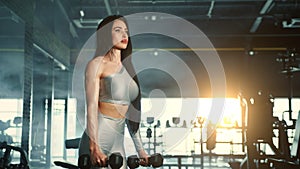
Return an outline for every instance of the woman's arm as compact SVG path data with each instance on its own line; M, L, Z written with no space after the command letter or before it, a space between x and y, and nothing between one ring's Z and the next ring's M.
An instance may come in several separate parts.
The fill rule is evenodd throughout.
M87 131L89 138L89 147L91 155L91 160L93 164L100 164L100 165L105 163L107 157L103 154L99 148L98 141L98 102L100 87L100 78L102 70L101 65L101 59L93 59L93 60L89 62L86 68L85 77L85 89L86 93L87 115Z
M136 150L139 156L139 158L143 159L146 161L141 161L141 165L143 166L147 166L149 161L148 160L149 155L148 155L143 147L143 144L140 133L140 132L139 128L138 131L135 133L130 133L131 136Z
M143 146L143 144L140 133L141 110L141 92L139 89L139 92L137 97L134 101L130 102L132 103L129 107L127 114L126 124L134 144L136 150L140 158L145 159L145 161L143 161L142 160L141 165L145 166L148 165L149 159L148 161L149 156L145 150ZM126 68L128 72L140 89L140 87L138 78L136 73L132 64L132 62L126 62Z
M138 129L139 130L135 133L133 133L129 131L135 147L136 151L138 152L142 150L144 150L143 145L142 138L141 140L140 130Z

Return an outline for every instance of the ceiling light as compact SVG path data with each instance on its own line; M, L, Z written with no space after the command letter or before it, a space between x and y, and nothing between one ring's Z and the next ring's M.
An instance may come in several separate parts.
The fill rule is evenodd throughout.
M248 53L251 57L252 56L256 53L252 50L249 50Z
M152 17L151 15L151 20L154 21L156 20L156 16L154 14Z
M255 103L254 98L250 98L250 103L253 104Z
M83 17L85 16L83 15L85 15L83 10L81 8L80 12L80 16Z
M245 52L245 54L248 54L249 56L253 56L257 53L251 48L249 50L248 48Z

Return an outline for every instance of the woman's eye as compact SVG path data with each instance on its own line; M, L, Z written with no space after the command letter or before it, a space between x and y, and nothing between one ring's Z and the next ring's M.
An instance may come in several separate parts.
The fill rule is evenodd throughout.
M126 30L122 31L122 29L115 29L113 30L117 33L121 33L122 32L127 34L128 36L129 32L130 31Z

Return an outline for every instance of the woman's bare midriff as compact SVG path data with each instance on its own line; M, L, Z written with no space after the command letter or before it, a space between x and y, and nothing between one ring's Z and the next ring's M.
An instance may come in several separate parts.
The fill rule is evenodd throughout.
M103 102L99 102L98 106L98 110L100 110L97 112L104 114L104 115L109 116L115 118L125 118L125 116L129 106L127 105L114 104L110 103Z

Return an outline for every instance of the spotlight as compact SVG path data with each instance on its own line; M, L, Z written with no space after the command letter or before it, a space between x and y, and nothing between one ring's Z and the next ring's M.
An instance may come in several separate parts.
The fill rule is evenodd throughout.
M249 56L252 56L256 53L252 50L249 50L248 53Z
M250 103L253 104L255 103L254 98L250 98Z
M296 56L294 55L296 54L292 52L290 55L292 57Z

